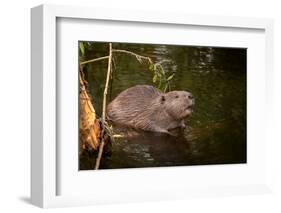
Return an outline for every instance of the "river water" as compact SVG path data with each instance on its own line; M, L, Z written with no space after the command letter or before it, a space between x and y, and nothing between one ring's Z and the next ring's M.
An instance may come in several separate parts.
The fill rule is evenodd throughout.
M145 133L125 138L116 139L112 146L112 154L104 157L101 163L101 169L128 168L133 168L163 166L178 166L216 164L223 164L246 163L246 64L247 50L235 48L222 48L164 45L113 43L113 48L132 51L138 54L150 57L155 62L164 61L163 65L166 71L175 75L171 83L171 90L184 90L192 92L195 98L195 104L192 116L186 120L187 128L177 137L149 133ZM146 84L153 85L152 79L153 75L145 64L141 63L133 56L121 53L114 53L113 74L113 80L110 85L108 99L108 103L122 91L129 87L139 84ZM101 115L103 93L107 68L107 60L88 64L84 69L85 77L89 84L89 91L94 99L94 106L99 116ZM108 43L92 43L91 47L85 53L83 60L95 58L108 55ZM80 161L80 169L93 169L95 161L95 156L81 156Z

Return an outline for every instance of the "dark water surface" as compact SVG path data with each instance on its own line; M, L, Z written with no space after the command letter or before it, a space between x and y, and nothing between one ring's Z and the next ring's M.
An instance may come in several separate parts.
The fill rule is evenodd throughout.
M193 114L186 122L187 128L177 137L148 133L117 139L112 145L112 155L104 158L100 167L104 169L119 168L129 168L163 166L241 163L246 163L246 61L247 49L221 48L163 45L137 44L123 44L113 43L113 48L124 49L152 58L154 62L165 61L162 66L170 73L175 73L171 86L172 90L184 90L192 92L195 98L195 105ZM146 84L153 85L152 80L153 75L145 64L141 64L132 56L120 53L114 53L113 76L113 81L110 86L108 103L122 91L129 87L139 84ZM107 60L88 64L85 68L85 77L89 84L89 90L94 100L94 106L99 116L101 115L103 93L107 69ZM108 43L93 43L92 48L86 52L85 57L81 60L86 60L108 55ZM93 169L95 158L90 156L81 156L80 161L80 169Z

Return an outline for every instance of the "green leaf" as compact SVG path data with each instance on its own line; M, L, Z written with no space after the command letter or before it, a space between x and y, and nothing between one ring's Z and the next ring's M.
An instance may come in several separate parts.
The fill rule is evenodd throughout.
M79 44L80 48L80 50L83 56L85 53L85 48L83 42L80 42L80 46Z
M170 81L174 76L174 74L170 75L167 79L167 81Z
M157 80L157 75L155 74L153 78L153 82L154 84Z
M161 75L160 77L158 87L158 89L161 89L162 82Z
M165 76L165 72L162 66L160 64L159 66L160 70L159 68L161 74L164 76Z
M166 84L164 89L163 92L165 93L168 87L168 84Z

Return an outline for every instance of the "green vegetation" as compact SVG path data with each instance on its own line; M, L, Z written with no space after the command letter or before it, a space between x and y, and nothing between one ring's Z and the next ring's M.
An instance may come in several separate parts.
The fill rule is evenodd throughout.
M124 53L135 57L140 64L147 66L147 69L152 72L151 84L162 91L165 92L171 91L171 80L172 82L174 75L175 77L175 73L170 73L169 71L165 70L162 64L168 61L164 60L159 62L153 62L153 60L149 57L145 56L126 50L118 49L114 49L113 47L112 52L113 53ZM108 58L108 56L101 57L86 61L82 61L82 57L85 56L85 52L87 51L91 51L93 48L93 44L90 42L84 42L80 41L79 43L80 57L80 63L82 66L86 64Z

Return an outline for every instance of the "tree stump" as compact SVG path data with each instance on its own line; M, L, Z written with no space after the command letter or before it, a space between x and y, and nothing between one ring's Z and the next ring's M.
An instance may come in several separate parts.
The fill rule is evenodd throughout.
M96 117L95 109L94 108L92 104L90 96L87 91L86 88L87 83L84 79L82 71L81 70L79 74L80 90L80 96L79 94L80 102L80 119L79 132L80 148L79 152L80 154L85 150L91 150L93 151L98 150L99 145L101 140L101 126L99 121Z

